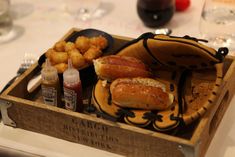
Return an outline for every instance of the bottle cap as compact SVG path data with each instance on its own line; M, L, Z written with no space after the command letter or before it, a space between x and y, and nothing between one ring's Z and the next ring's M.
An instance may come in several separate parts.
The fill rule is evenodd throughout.
M68 62L68 69L63 73L63 77L64 83L71 85L69 84L75 84L79 82L80 82L80 75L78 70L74 68L73 68L71 59L69 59Z
M46 59L46 63L44 68L43 68L41 72L42 80L51 81L56 81L58 79L58 75L57 70L55 67L51 66L49 59Z

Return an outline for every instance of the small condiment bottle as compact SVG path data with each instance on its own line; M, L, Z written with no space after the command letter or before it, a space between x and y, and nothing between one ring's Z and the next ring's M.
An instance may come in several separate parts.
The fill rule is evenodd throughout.
M68 61L68 68L63 74L63 79L64 93L65 107L68 111L69 110L80 112L83 110L82 91L82 86L80 78L79 72L77 69L73 68L72 63L70 58Z
M41 72L42 80L41 86L43 99L45 104L51 105L59 107L62 107L61 98L61 93L59 81L57 70L55 67L51 66L49 59L46 59L46 63L44 68L43 68Z

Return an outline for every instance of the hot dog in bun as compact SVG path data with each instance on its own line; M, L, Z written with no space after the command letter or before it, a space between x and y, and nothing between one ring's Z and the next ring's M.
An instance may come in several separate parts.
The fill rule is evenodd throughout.
M114 80L111 84L110 89L111 94L112 98L112 102L116 104L121 107L134 108L138 109L163 110L167 109L173 103L174 97L171 93L166 92L166 89L164 84L156 80L149 78L143 78L137 77L139 78L122 78Z
M108 56L102 57L93 61L96 73L99 77L99 78L111 81L116 79L118 78L129 77L127 78L140 77L151 77L151 74L148 67L141 61L133 57L121 56L115 55L112 55Z

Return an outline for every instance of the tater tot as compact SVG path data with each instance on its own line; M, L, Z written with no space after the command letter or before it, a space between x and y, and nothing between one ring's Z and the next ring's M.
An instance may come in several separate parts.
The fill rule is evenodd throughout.
M68 56L67 52L55 52L55 51L51 53L50 60L53 66L54 65L60 63L67 63L68 59Z
M83 55L87 62L88 61L90 64L92 61L92 60L97 58L101 56L102 54L102 52L98 47L92 46L88 49L89 50L85 52L84 55Z
M54 49L59 52L64 52L65 51L65 47L66 43L65 41L59 41L54 45Z
M70 57L73 65L74 67L79 69L80 68L85 66L86 65L86 61L82 54L80 53L72 53Z
M58 74L59 73L63 73L68 67L69 66L65 63L60 63L53 66L57 69Z
M100 48L101 49L105 49L107 47L108 43L107 39L102 36L97 36L99 37L94 37L90 38L90 44Z
M73 49L67 52L69 57L74 53L80 53L79 50L75 49Z
M51 48L47 50L45 54L46 57L49 58L51 57L52 52L54 52L56 51L52 48Z
M67 52L72 50L77 48L76 47L74 43L72 42L67 42L65 45L65 51Z
M76 47L81 53L82 54L83 54L88 50L90 46L90 42L89 38L88 38L84 36L81 36L77 38L75 42Z

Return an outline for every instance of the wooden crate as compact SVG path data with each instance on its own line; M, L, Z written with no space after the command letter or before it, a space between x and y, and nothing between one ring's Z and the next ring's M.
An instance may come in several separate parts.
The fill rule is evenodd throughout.
M0 100L3 123L7 125L44 134L69 141L82 144L100 149L130 157L203 157L229 104L234 93L235 88L235 58L230 56L225 59L225 63L223 82L221 88L221 92L218 96L213 108L201 119L188 127L182 132L175 135L162 133L133 126L118 122L114 122L97 117L89 114L72 112L64 109L46 105L40 101L35 101L35 96L40 95L38 87L31 94L27 90L27 83L40 69L37 63L35 64L28 70L0 96ZM114 35L114 50L118 48L131 39ZM61 39L65 39L71 34L78 29L72 29Z

